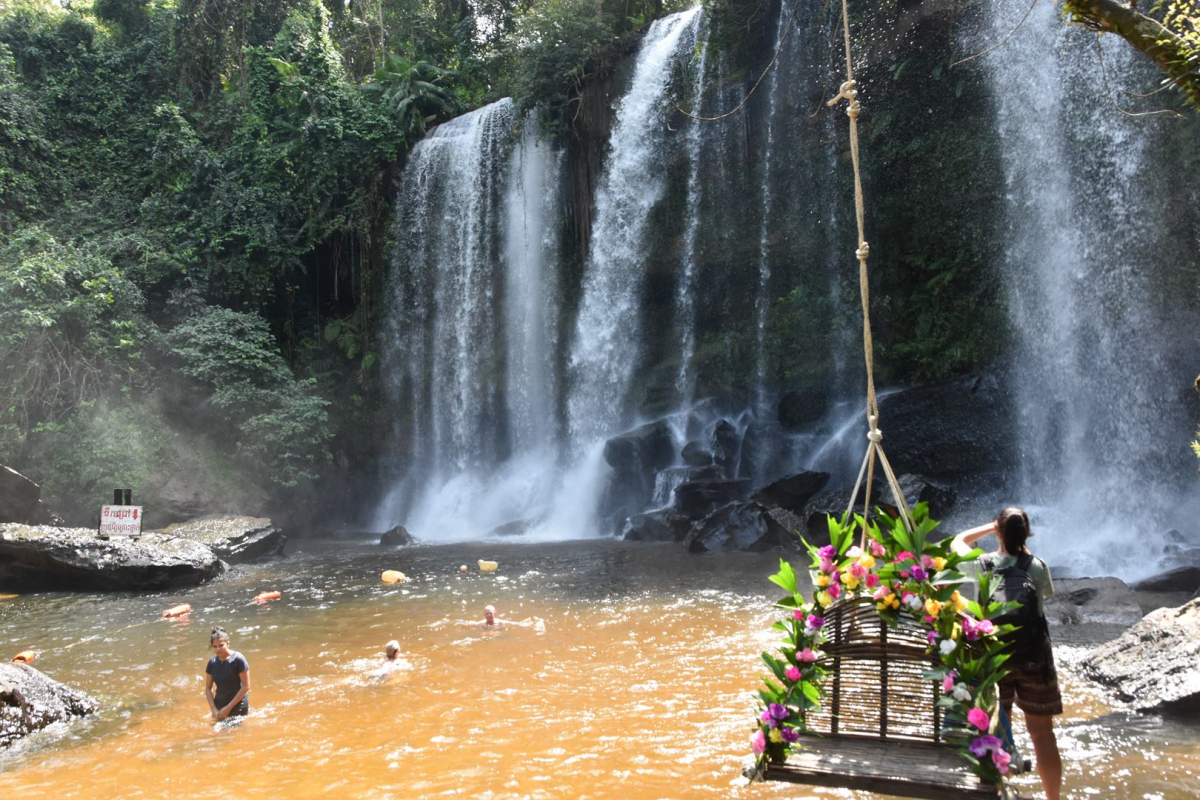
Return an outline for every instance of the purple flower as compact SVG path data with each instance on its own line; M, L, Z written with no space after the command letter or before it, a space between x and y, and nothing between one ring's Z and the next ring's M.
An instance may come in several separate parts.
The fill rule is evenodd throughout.
M927 631L927 638L928 642L931 646L938 640L939 636L937 632L933 630Z
M969 746L969 751L977 757L982 757L989 751L996 750L1002 748L1002 742L998 737L988 734L977 737Z
M928 574L924 568L920 566L914 566L909 572L912 579L918 582L923 582L928 578Z
M785 742L794 743L799 739L799 732L795 729L791 727L782 727L781 734Z
M831 545L826 545L817 550L818 557L822 559L832 559L836 554L836 549Z
M768 707L768 712L771 717L776 720L784 720L789 716L789 712L784 705L776 703L771 703Z
M825 624L825 618L814 615L809 615L806 620L806 628L813 630L820 630Z
M761 721L766 724L770 727L775 727L776 722L772 716L771 716L769 711L763 711L760 716Z
M989 620L980 620L975 627L980 635L991 635L995 633L996 629L994 623Z

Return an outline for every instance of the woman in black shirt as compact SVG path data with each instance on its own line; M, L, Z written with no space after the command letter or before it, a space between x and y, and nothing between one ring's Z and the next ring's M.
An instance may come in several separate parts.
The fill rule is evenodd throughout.
M211 631L210 643L215 655L207 663L206 672L205 693L214 721L220 721L231 717L246 716L248 712L248 693L250 689L250 680L247 661L243 655L230 649L230 637L223 628L215 627Z

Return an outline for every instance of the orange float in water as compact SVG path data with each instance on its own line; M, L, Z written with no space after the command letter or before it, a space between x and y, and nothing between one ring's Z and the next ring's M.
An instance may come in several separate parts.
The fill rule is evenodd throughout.
M264 592L257 595L252 600L257 604L265 604L269 601L281 598L281 591L271 591L269 592Z
M162 613L162 617L167 618L173 618L188 614L192 609L191 605L185 603L169 608Z
M403 573L397 570L387 570L382 573L381 579L386 584L393 584L403 582L408 580L408 577Z
M36 653L30 649L19 653L12 658L12 663L20 663L31 664L36 658Z

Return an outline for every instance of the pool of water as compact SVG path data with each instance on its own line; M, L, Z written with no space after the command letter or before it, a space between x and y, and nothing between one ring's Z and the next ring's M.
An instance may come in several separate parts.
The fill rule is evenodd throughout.
M286 560L236 569L212 584L179 593L142 595L40 594L0 601L0 653L39 650L38 667L56 679L89 692L103 704L96 717L31 736L0 756L0 793L55 797L158 797L170 793L228 791L244 796L416 797L449 794L489 797L627 797L776 796L849 797L852 793L744 782L760 650L773 644L774 555L690 556L675 547L602 541L531 545L465 544L386 550L364 542L308 544ZM1068 707L1060 731L1067 768L1067 797L1194 798L1200 770L1199 723L1125 714L1072 675L1083 648L1061 648ZM202 693L209 628L224 626L252 667L251 717L232 727L212 725ZM516 624L495 632L473 625L489 602ZM393 637L402 643L402 667L380 677L383 644ZM183 601L195 608L187 619L161 620L160 611ZM412 580L390 587L379 580L383 569L400 569ZM250 598L270 589L282 591L283 599L258 607ZM474 565L480 557L500 562L496 574L480 574Z

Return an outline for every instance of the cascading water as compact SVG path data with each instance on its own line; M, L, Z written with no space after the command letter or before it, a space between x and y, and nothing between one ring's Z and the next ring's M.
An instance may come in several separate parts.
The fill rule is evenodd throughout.
M628 390L638 358L640 290L644 273L644 239L649 211L663 198L666 182L663 152L665 93L671 72L670 67L681 38L698 19L698 7L657 20L651 26L639 51L629 90L618 107L610 141L608 158L595 197L595 218L583 286L583 293L570 360L569 435L575 448L585 447L597 438L611 434L632 420L626 407Z
M676 314L680 338L679 357L680 362L676 384L680 407L690 405L694 398L695 378L692 361L696 342L695 284L696 272L696 246L698 230L701 223L700 204L700 162L702 158L702 120L689 120L686 143L688 161L686 226L681 259L681 274L677 291ZM692 94L696 99L695 107L698 112L702 107L701 101L705 84L708 43L702 40L699 44L698 66Z
M1181 507L1178 466L1190 428L1171 384L1179 384L1150 305L1147 281L1161 265L1161 233L1137 210L1152 200L1145 179L1145 143L1153 124L1124 118L1111 102L1098 70L1092 34L1064 26L1053 3L1039 5L1011 41L987 57L996 103L1007 185L1006 208L1009 232L1004 270L1016 347L1012 371L1017 410L1016 431L1020 456L1018 496L1050 534L1038 540L1039 552L1082 570L1114 570L1108 551L1124 551L1135 536L1146 546L1167 526L1183 522L1160 513ZM1017 26L1024 9L1009 4L995 6L986 37L997 42ZM1141 75L1132 50L1120 42L1103 54L1112 75ZM1156 564L1146 559L1125 573L1153 570Z

